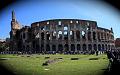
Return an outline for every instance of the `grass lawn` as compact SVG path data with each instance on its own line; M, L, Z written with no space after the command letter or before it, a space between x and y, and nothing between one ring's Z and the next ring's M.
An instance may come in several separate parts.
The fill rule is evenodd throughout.
M14 72L15 74L20 75L102 75L107 67L108 65L108 60L106 55L101 55L97 56L93 55L59 55L61 54L55 55L39 55L35 54L28 57L26 56L28 55L18 55L20 56L14 55L0 55L0 58L10 58L6 60L0 60L0 64L2 64L10 70ZM55 58L64 58L62 59L58 59L62 61L60 61L53 63L52 63L47 66L42 66L43 63L48 60L53 60ZM89 58L98 58L98 60L89 60ZM71 58L79 58L79 60L71 60ZM46 58L47 56L51 58L45 59L45 56Z

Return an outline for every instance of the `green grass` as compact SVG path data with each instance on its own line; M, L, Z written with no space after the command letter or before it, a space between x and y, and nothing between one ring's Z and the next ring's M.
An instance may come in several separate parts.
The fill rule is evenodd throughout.
M29 57L25 56L27 55L22 55L25 57L21 57L21 55L18 56L14 55L15 56L11 55L0 55L0 58L10 58L7 60L1 60L0 63L2 64L10 70L14 72L15 74L24 75L101 75L103 74L105 70L102 70L107 68L108 62L106 55L101 55L97 56L93 55L61 55L57 54L59 55L33 55ZM50 59L58 58L59 57L63 58L62 61L53 63L48 65L49 66L42 66L42 63ZM89 58L100 58L97 60L89 60ZM81 58L78 60L69 60L72 58ZM51 57L48 59L43 59L47 56ZM48 70L43 70L45 69L50 69ZM106 59L103 59L104 58Z

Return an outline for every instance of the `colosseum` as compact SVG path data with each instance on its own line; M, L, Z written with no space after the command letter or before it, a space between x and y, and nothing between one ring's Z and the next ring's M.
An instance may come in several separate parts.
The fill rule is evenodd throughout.
M23 51L27 52L30 51L40 53L49 53L53 52L58 53L77 53L93 51L103 51L110 50L115 47L114 40L114 34L112 28L110 30L105 28L99 27L98 26L96 21L85 20L77 19L54 19L37 22L32 23L31 26L23 26L22 28L18 22L15 17L15 13L13 11L12 13L12 17L11 26L10 37L12 45L10 48L10 49L14 51L18 50L19 51Z

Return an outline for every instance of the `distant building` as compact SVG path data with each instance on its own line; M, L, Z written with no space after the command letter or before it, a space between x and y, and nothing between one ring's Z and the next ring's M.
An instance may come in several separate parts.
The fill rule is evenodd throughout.
M4 39L0 39L0 42L4 42L6 40Z
M120 49L120 38L116 38L115 43L115 47Z
M11 27L10 36L11 45L10 49L13 51L17 51L16 50L20 51L24 51L41 52L48 52L52 51L59 52L71 52L90 51L94 51L98 50L101 51L110 50L115 47L114 38L114 34L112 28L110 29L111 30L100 27L97 26L97 22L95 21L86 20L76 19L56 19L48 20L32 23L31 26L27 26L21 27L21 26L18 22L15 17L15 14L13 10L12 15Z

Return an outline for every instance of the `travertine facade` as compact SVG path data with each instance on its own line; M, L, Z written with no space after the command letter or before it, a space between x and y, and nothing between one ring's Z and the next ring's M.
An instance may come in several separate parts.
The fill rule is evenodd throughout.
M15 18L14 14L11 15L13 15L12 19L10 36L12 44L11 50L27 51L38 52L43 52L47 53L52 52L57 52L61 53L66 52L74 52L78 53L82 51L94 51L98 50L101 51L110 50L115 47L114 40L114 34L112 28L110 30L103 28L97 26L97 22L95 21L86 20L74 19L56 19L43 21L32 23L31 26L27 26L20 28L20 26L17 22ZM15 19L15 21L13 20Z

